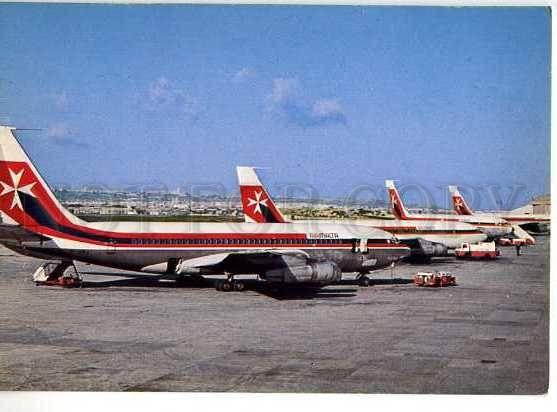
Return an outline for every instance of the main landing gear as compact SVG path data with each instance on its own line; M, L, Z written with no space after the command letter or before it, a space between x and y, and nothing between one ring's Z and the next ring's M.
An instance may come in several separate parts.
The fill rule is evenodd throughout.
M245 283L242 281L233 279L233 277L229 277L228 279L224 280L217 280L215 283L215 287L217 291L221 291L225 292L234 291L240 292L245 290Z
M367 287L371 285L372 284L372 280L367 276L365 275L361 275L358 279L357 281L359 286L362 287Z

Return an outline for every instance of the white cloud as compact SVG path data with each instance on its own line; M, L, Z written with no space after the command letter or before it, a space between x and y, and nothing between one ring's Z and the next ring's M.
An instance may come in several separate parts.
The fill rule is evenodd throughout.
M75 134L74 131L70 129L66 123L59 123L49 127L47 130L47 136L52 143L62 146L71 147L80 149L87 148L89 145L86 143L77 139L73 136L71 136Z
M149 98L153 108L176 109L185 114L193 116L197 115L197 104L194 98L193 98L184 90L174 86L172 82L165 77L160 77L149 85Z
M336 99L320 99L315 101L312 107L312 115L317 118L324 118L341 115L344 116L343 110L341 106Z
M233 75L232 81L235 83L240 83L245 81L256 76L256 71L250 68L245 67L240 70Z
M151 100L156 103L163 104L169 100L172 96L173 91L170 86L170 83L168 79L164 77L160 77L149 85L149 96Z
M53 98L55 106L60 110L67 110L69 103L66 91L62 91L62 92L54 94Z
M295 98L298 92L298 83L297 79L293 78L275 78L273 81L273 90L270 96L271 100L276 103L280 104L285 103Z
M64 137L68 135L69 134L69 130L68 126L64 123L59 123L48 128L47 132L47 136L50 137Z
M302 98L298 81L294 78L275 78L273 81L273 89L271 95L269 96L275 110L284 118L289 122L302 127L314 127L329 124L338 124L347 125L347 120L342 107L336 99L323 99L311 100Z

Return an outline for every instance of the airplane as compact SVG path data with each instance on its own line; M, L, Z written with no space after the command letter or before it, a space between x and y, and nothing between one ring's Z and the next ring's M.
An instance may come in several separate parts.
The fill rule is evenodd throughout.
M471 208L469 207L464 198L460 193L456 185L449 186L449 190L453 204L453 209L457 215L470 216L492 216L504 219L506 221L523 229L535 232L546 232L549 230L550 220L550 216L539 214L533 214L517 213L518 210L495 213L485 213L475 214Z
M214 283L218 291L244 290L245 284L234 276L240 274L256 274L261 281L283 286L296 285L313 285L320 286L336 282L341 278L342 271L361 272L388 266L410 254L410 249L397 241L390 233L367 227L344 224L325 224L318 226L301 223L276 224L173 222L85 222L72 214L60 204L17 140L15 127L0 126L0 242L13 251L41 259L53 259L59 262L54 276L59 277L65 269L77 261L113 268L156 274L171 274L180 277L224 274L227 278Z
M411 260L429 260L430 257L447 255L447 249L453 249L461 246L464 242L473 243L485 240L487 236L472 225L464 223L450 221L430 222L376 219L363 219L359 220L342 220L346 223L364 225L386 231L394 235L397 239L411 248ZM254 168L245 166L237 166L237 173L245 222L272 223L285 223L286 219L280 211L261 182ZM326 220L314 220L318 223L331 222Z
M449 214L410 214L405 207L401 198L394 184L394 180L386 180L385 183L388 191L391 210L392 213L397 219L415 222L419 221L438 222L460 222L470 224L478 229L487 235L489 239L496 239L512 233L512 229L511 225L503 219L495 216L483 216L473 215L469 216Z

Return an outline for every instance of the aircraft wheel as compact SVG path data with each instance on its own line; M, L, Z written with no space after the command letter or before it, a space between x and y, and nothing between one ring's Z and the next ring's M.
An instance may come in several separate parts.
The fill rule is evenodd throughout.
M232 290L233 286L231 282L227 280L223 280L225 281L222 281L221 288L220 290L224 292L227 292Z
M228 291L232 290L232 283L226 280L217 280L215 283L215 289L218 291L228 292Z
M241 281L234 281L233 283L233 287L234 291L236 291L240 292L245 290L245 283Z
M371 282L371 279L369 277L365 276L363 276L359 281L359 285L362 287L366 287L370 286Z

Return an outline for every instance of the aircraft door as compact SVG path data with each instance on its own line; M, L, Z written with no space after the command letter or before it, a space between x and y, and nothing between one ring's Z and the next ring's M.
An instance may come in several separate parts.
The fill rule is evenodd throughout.
M364 238L360 239L360 250L362 254L367 254L368 252L368 240L367 238Z
M367 254L368 252L368 240L367 238L364 238L360 239L353 239L352 242L352 252L354 253L358 253Z

